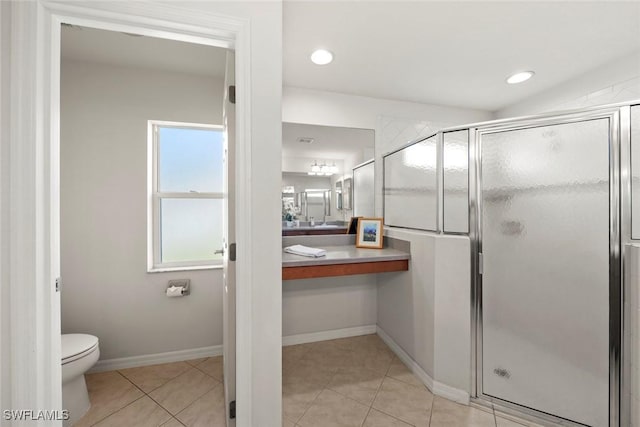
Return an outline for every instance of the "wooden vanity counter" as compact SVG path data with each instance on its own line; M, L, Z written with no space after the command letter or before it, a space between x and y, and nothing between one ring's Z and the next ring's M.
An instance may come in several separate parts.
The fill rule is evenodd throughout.
M340 236L306 236L283 238L283 247L299 244L307 246L325 249L327 253L325 257L313 258L282 252L282 280L304 279L326 277L390 272L399 271L408 271L409 267L410 253L408 242L400 241L396 239L385 239L386 246L382 249L364 249L355 247L355 235L344 235Z

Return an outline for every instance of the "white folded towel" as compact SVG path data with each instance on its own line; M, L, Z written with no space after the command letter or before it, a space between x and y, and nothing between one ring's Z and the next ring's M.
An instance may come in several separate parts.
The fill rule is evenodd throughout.
M321 257L326 255L326 250L323 249L307 247L302 245L292 245L294 246L285 247L284 250L285 252L309 257Z

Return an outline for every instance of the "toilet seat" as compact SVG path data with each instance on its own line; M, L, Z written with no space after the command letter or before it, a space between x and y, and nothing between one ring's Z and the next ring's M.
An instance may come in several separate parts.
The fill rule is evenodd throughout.
M67 364L82 358L90 354L98 348L98 338L92 335L84 334L63 334L62 337L61 347L62 365Z

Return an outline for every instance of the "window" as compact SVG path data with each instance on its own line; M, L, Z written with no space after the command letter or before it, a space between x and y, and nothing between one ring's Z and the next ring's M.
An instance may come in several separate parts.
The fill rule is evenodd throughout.
M222 248L223 214L223 134L221 126L153 121L149 121L149 184L149 271L207 268L221 264L222 256L214 252Z

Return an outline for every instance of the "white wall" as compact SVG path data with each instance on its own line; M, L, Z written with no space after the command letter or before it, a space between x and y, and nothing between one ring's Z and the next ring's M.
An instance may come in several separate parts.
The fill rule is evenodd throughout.
M222 123L222 80L184 74L134 69L64 60L61 73L61 254L63 285L61 293L62 333L85 332L100 337L101 359L108 359L204 347L222 344L222 270L210 270L147 274L147 119L216 124ZM192 294L185 298L169 299L164 294L168 279L191 278Z
M281 251L281 227L265 227L264 224L279 224L281 213L282 70L282 2L278 0L266 1L186 2L191 8L231 16L241 17L250 22L250 60L251 78L249 82L236 81L238 102L242 102L246 83L250 85L251 97L250 121L251 125L251 165L247 165L247 179L251 179L251 193L249 197L252 209L250 241L237 243L251 245L251 281L238 288L237 301L243 305L239 310L237 367L238 389L238 426L276 426L282 424L281 357L282 318ZM248 317L242 315L250 312L251 332L243 328ZM239 269L243 267L245 261L238 259L237 265ZM251 384L250 390L244 390L246 384Z
M10 262L9 245L9 195L10 191L9 182L9 149L8 145L9 131L10 95L9 97L10 86L9 75L10 71L9 62L5 59L11 56L10 43L11 22L10 15L12 5L8 2L0 2L0 59L0 115L0 168L0 262L0 266L8 266ZM0 345L0 407L9 409L11 400L11 382L10 345L5 345L5 339L10 336L10 297L8 285L10 276L7 268L0 267L0 324L0 337L2 337L2 345Z
M631 53L600 67L586 72L582 75L523 101L500 110L496 112L496 118L507 118L546 112L581 108L640 99L640 51Z
M288 336L328 331L365 326L371 326L376 324L376 275L357 275L349 276L312 279L283 281L283 336Z
M412 357L430 377L434 378L434 365L435 337L434 333L435 317L435 263L436 239L434 234L424 232L386 228L385 236L396 238L410 242L411 252L411 259L408 272L390 273L382 275L378 278L378 294L377 325L383 330L406 352Z
M469 119L477 121L492 119L492 114L484 111L449 107L351 95L332 92L313 90L294 87L285 87L283 93L283 122L301 123L369 129L376 129L377 121L380 116L389 116L422 120L441 121L454 124L465 124Z
M471 287L470 244L469 238L465 236L440 236L436 239L435 268L435 295L434 370L435 390L442 389L441 384L468 393L470 389L471 373L470 369L471 347L471 317L470 294Z
M470 249L468 237L439 235L427 232L395 228L387 228L384 235L411 242L411 259L408 272L390 273L378 276L377 315L377 325L419 365L433 381L433 392L463 402L468 401L471 375L470 368Z

